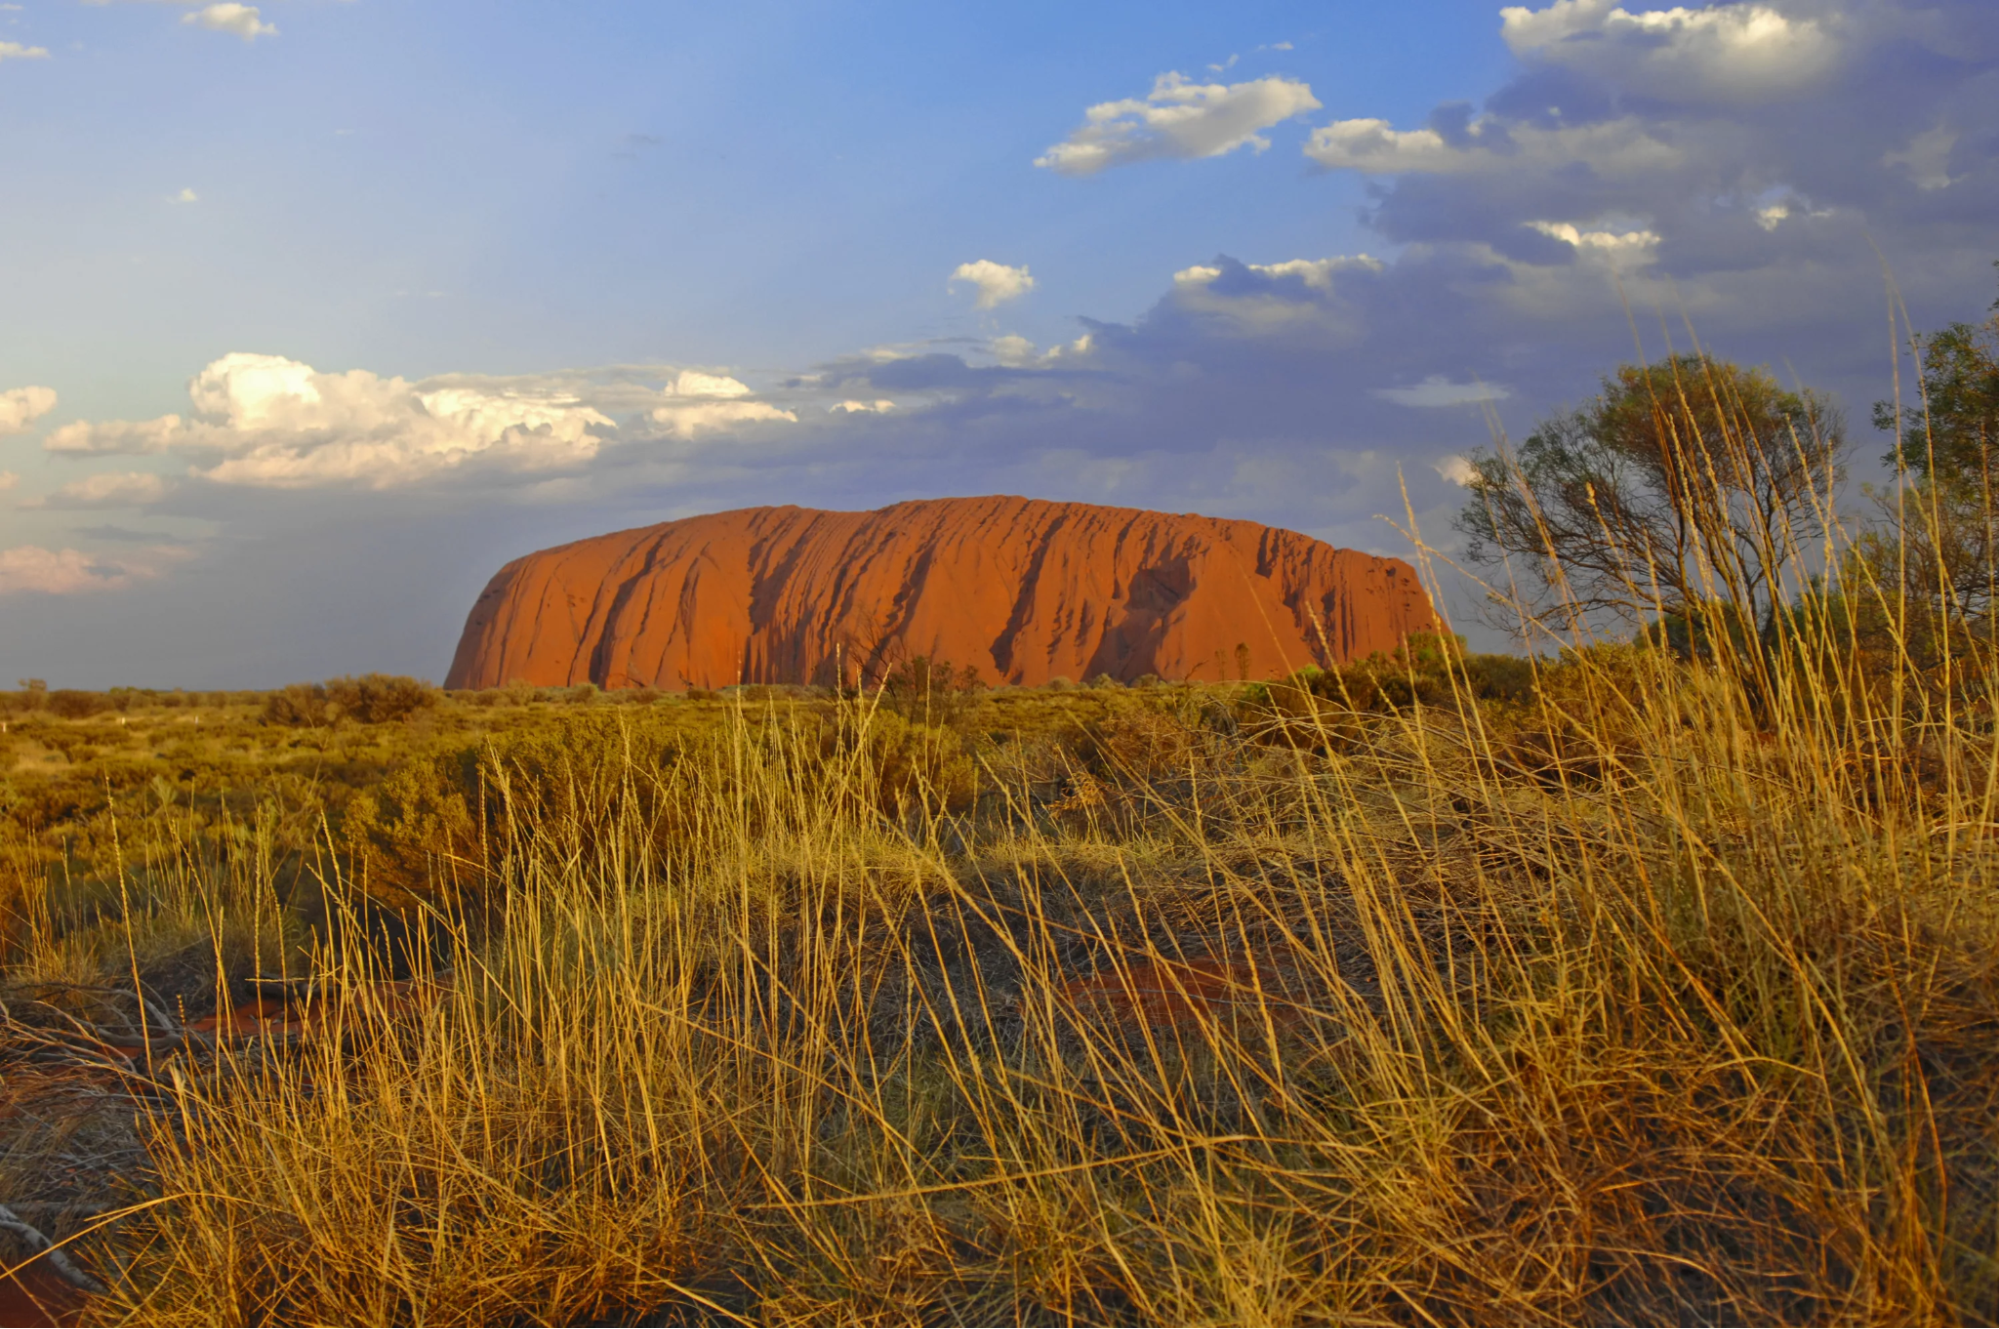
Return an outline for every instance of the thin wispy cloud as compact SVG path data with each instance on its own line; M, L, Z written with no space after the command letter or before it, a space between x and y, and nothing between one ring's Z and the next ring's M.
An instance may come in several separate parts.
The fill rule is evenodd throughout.
M51 549L31 545L0 549L0 597L27 594L62 596L116 590L158 574L144 562L101 558L73 548Z
M1958 181L1950 172L1950 157L1962 134L1948 123L1940 123L1913 136L1905 146L1883 154L1881 162L1884 166L1901 169L1920 190L1930 191L1948 188Z
M1322 106L1305 82L1276 75L1235 84L1197 83L1174 71L1160 75L1145 98L1130 98L1096 104L1086 109L1084 123L1034 161L1034 165L1068 175L1091 175L1114 166L1165 158L1195 159L1221 156L1247 146L1260 153L1271 145L1261 132Z
M171 482L156 473L128 471L124 472L99 472L61 486L38 499L22 504L23 508L68 509L87 509L140 507L159 501L172 489Z
M1445 375L1433 374L1410 386L1375 390L1375 395L1398 405L1414 408L1435 408L1476 404L1503 400L1513 395L1511 390L1499 385L1475 382L1454 382Z

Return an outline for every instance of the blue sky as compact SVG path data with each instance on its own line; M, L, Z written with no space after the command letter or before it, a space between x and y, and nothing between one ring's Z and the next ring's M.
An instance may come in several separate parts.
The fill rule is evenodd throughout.
M1490 439L1486 407L1517 434L1633 353L1620 285L1654 353L1688 321L1714 349L1832 390L1847 403L1862 464L1882 450L1864 420L1891 383L1879 249L1920 327L1978 315L1999 289L1999 7L1984 0L1775 0L1678 8L1601 0L1206 5L665 4L23 3L0 8L0 398L0 679L39 675L59 685L258 686L371 668L439 676L478 586L505 559L564 538L752 502L858 507L935 494L1010 492L1248 517L1391 553L1405 485L1427 536L1448 548L1455 458Z

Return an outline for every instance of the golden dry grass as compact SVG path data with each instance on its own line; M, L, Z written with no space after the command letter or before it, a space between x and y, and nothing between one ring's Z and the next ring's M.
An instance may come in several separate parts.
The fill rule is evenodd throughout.
M163 1066L149 1121L157 1203L85 1245L118 1286L97 1312L135 1322L1246 1322L1965 1321L1998 1313L1994 762L1989 726L1803 705L1757 712L1723 672L1625 648L1574 656L1525 709L1499 717L1464 700L1369 717L1149 711L1099 746L1113 755L1052 791L988 758L981 801L965 814L884 813L867 703L852 703L847 740L754 706L665 757L612 714L567 774L491 761L485 787L505 805L470 886L441 859L414 962L430 986L387 988L361 936L319 943L316 1037ZM283 932L247 844L213 926L244 936ZM1569 757L1525 766L1520 733L1565 733ZM359 894L330 848L320 859L340 898Z

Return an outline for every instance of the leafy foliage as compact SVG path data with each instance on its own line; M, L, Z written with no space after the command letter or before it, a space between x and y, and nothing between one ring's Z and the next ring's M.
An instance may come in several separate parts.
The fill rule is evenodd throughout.
M958 722L967 712L984 686L978 671L971 666L957 667L948 661L917 655L902 662L886 674L880 685L883 705L900 715L928 724L948 727Z
M1601 611L1637 620L1656 613L1683 614L1703 602L1728 601L1755 622L1767 623L1790 594L1782 579L1803 545L1821 532L1844 468L1845 430L1837 409L1817 393L1784 391L1767 373L1696 355L1680 355L1655 366L1626 365L1607 378L1598 398L1545 421L1512 456L1496 451L1472 457L1471 498L1456 522L1469 541L1468 557L1499 575L1498 599L1548 623L1567 624ZM1523 576L1527 584L1513 588L1507 577Z
M1937 332L1917 335L1914 346L1921 376L1918 400L1905 406L1898 420L1893 401L1876 402L1873 416L1876 427L1897 436L1896 445L1883 460L1927 479L1951 479L1983 488L1991 486L1999 463L1999 311L1979 324L1956 322Z
M361 724L384 724L404 720L437 704L437 691L427 683L410 677L372 673L358 677L339 677L326 682L294 684L266 696L263 714L266 723L296 727L324 727L345 718ZM593 688L589 695L577 698L585 702L596 695Z

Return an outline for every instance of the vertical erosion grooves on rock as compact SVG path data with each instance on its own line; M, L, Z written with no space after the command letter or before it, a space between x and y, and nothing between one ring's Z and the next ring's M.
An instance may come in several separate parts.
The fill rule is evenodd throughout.
M790 506L735 510L609 534L528 555L501 568L472 607L446 681L450 688L484 688L521 680L541 686L712 688L737 683L833 682L837 670L882 672L915 655L973 667L987 683L1043 684L1057 677L1257 678L1391 650L1408 634L1437 626L1428 597L1407 563L1329 546L1302 534L1251 522L1009 497L913 501L870 512L824 512Z

